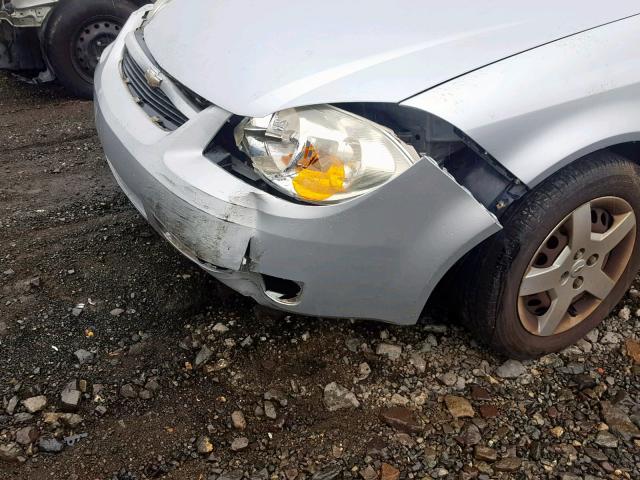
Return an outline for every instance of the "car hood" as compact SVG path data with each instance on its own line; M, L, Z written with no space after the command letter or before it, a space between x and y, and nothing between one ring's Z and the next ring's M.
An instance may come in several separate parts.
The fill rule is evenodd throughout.
M325 103L356 102L398 102L462 74L543 44L638 13L640 9L637 0L602 2L575 0L541 0L524 2L511 0L394 0L295 2L288 0L190 0L174 1L161 10L145 29L144 36L151 53L162 68L188 88L228 111L239 115L262 116L287 107Z

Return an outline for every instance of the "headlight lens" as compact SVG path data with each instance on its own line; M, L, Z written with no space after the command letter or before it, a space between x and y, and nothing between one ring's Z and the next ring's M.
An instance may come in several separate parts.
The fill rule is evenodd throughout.
M291 108L266 117L246 119L236 127L235 136L238 147L250 158L257 173L275 188L294 198L318 204L335 203L362 195L376 188L402 173L419 159L417 152L401 141L389 130L373 122L330 105L311 107Z

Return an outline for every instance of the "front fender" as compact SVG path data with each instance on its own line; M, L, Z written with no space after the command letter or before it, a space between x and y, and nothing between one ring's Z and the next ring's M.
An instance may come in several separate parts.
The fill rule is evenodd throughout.
M404 105L420 108L447 120L461 129L529 187L534 186L567 164L596 150L623 142L640 141L640 60L637 54L637 46L640 42L640 16L635 16L559 40L474 71L405 101Z

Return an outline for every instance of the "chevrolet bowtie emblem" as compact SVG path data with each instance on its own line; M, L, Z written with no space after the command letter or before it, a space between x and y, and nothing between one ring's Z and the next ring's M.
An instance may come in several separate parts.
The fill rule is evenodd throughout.
M162 75L156 70L152 68L148 68L145 72L145 78L147 83L150 87L154 89L159 88L163 81Z

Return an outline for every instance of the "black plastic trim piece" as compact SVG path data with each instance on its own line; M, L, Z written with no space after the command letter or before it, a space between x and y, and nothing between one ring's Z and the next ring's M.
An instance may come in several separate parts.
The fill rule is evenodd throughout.
M484 195L495 193L494 199L485 202L485 207L499 217L508 207L527 193L529 189L522 181L501 164L490 154L462 131L455 127L455 132L467 146L471 150L489 167L488 172L484 165L480 164L475 164L465 176L471 180L461 183L473 193ZM482 182L479 173L484 170L493 181Z
M369 119L394 131L399 138L416 149L420 155L429 157L434 160L462 186L472 193L475 198L492 213L499 217L509 206L528 192L528 188L513 174L465 133L442 118L419 109L390 103L354 103L352 104L340 104L336 106Z

